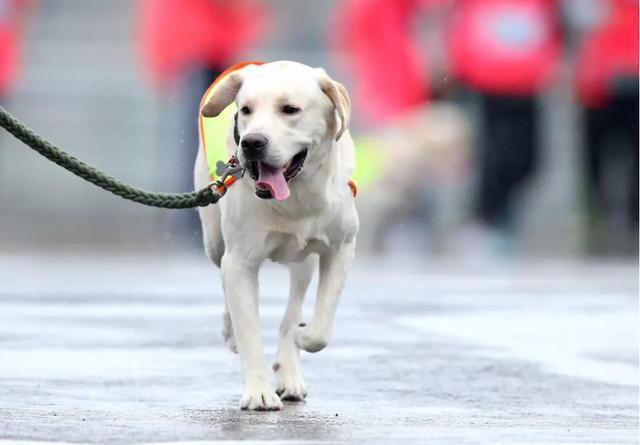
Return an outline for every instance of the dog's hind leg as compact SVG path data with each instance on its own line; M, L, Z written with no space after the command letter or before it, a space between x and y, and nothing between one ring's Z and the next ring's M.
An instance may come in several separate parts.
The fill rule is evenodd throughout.
M293 330L301 323L302 307L308 287L318 263L316 255L311 255L300 263L293 263L290 267L290 293L286 311L280 325L279 341L276 356L276 361L273 366L276 377L277 385L276 391L282 400L303 400L307 394L300 368L299 350L293 339Z

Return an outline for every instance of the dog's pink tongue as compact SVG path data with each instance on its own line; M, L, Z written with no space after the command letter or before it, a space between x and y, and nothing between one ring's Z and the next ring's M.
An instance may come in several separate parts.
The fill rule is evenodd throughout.
M269 166L262 162L259 162L259 178L257 184L260 187L269 189L273 197L277 200L284 200L291 194L284 176L284 168L277 168Z

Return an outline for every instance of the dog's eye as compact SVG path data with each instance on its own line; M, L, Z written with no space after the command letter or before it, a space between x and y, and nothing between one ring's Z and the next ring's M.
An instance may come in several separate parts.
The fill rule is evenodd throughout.
M247 115L251 114L251 109L249 107L245 106L243 106L240 110L243 115Z
M283 105L281 109L282 113L289 115L293 115L296 114L301 111L300 108L290 105Z

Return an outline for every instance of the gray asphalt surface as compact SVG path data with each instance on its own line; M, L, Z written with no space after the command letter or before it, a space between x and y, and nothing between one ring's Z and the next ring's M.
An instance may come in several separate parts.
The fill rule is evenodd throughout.
M549 443L638 443L638 273L636 265L601 264L526 263L504 266L463 267L451 264L357 264L343 296L332 341L324 352L303 355L303 369L309 393L306 403L288 404L282 412L256 413L238 410L241 385L238 358L227 350L221 337L222 298L218 274L202 257L93 257L89 254L54 256L0 255L0 439L0 443L16 440L113 443L252 440L257 443L443 443L447 444L506 443L528 444ZM273 359L278 321L284 310L288 275L274 265L261 274L263 335L269 358Z

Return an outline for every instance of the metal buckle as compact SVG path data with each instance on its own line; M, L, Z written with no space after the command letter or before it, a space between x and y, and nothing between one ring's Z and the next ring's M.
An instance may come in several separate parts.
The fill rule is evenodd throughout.
M227 163L221 162L223 161L218 161L216 165L216 174L220 179L223 183L230 175L237 179L241 179L244 173L244 168L240 164L237 158L234 155Z
M216 175L220 178L209 183L207 187L211 188L215 187L221 189L220 194L222 197L227 191L226 181L229 176L236 178L234 179L239 179L243 177L245 169L240 164L235 154L227 163L220 161L217 162L216 167Z

